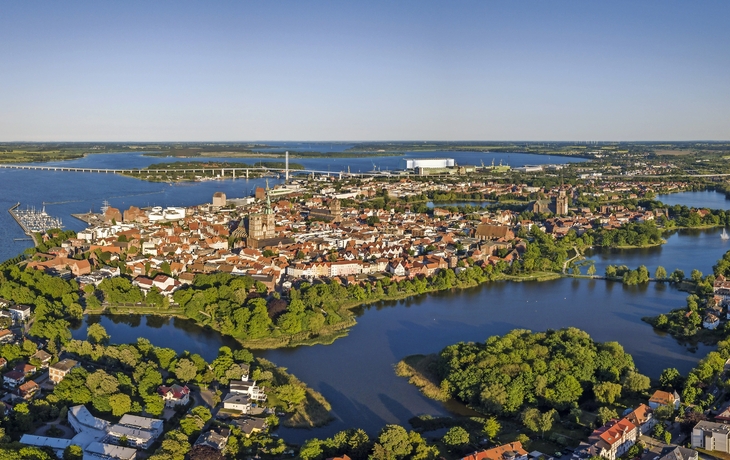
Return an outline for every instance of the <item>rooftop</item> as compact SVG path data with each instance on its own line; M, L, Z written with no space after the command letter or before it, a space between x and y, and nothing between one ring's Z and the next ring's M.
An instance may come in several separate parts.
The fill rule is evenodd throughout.
M700 429L704 431L708 431L716 433L720 433L729 434L730 432L730 425L722 423L711 422L707 421L700 421L695 425L694 429Z

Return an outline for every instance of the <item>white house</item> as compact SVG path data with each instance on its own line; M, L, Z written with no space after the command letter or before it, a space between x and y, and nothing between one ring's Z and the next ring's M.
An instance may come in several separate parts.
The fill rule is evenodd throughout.
M679 409L680 403L681 402L680 397L676 391L670 393L665 391L657 390L652 396L649 400L649 405L653 410L663 405L668 405L672 407L676 410Z
M250 413L251 409L251 398L247 395L233 393L229 393L229 395L224 399L223 404L224 409L239 411L244 414Z
M158 393L162 396L166 407L174 407L180 405L185 405L189 403L189 397L190 391L188 387L175 384L169 386L161 385L158 389Z
M710 330L714 330L715 329L719 326L720 322L719 318L715 315L711 313L708 313L703 320L703 327Z
M30 317L31 311L31 307L23 305L15 305L17 306L9 307L8 311L16 324L27 321Z
M234 394L240 394L247 395L251 399L255 401L264 401L268 398L263 389L256 385L256 381L244 380L239 381L230 381L230 392Z

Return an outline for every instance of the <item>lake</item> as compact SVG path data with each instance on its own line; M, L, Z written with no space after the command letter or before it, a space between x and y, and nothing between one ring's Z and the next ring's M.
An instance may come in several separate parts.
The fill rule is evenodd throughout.
M730 199L723 193L717 192L713 190L707 190L705 191L692 191L675 193L663 195L657 195L656 199L670 206L679 205L683 205L688 207L730 210Z
M654 247L638 249L609 249L595 248L586 252L586 257L595 262L596 274L603 275L608 265L626 265L633 270L640 265L645 265L649 270L651 277L658 266L663 266L669 274L676 269L683 270L688 278L691 271L696 268L704 274L712 273L712 267L722 255L730 249L730 241L720 239L722 228L712 228L708 229L684 229L672 231L669 235L664 236L667 242L663 245ZM585 273L586 267L581 270Z
M586 330L598 341L618 341L632 355L640 371L656 378L664 368L673 366L685 373L712 348L701 345L698 350L690 350L667 335L655 333L640 317L659 314L683 304L686 294L663 284L627 287L615 282L566 278L542 283L489 283L470 289L445 292L394 302L383 302L357 310L358 324L352 328L349 335L330 344L254 352L285 368L323 394L332 405L336 421L325 427L309 431L283 430L285 439L298 442L313 436L328 436L342 429L356 426L375 434L385 423L407 424L408 419L419 414L447 415L452 413L449 407L424 397L416 388L394 374L393 365L409 354L436 352L446 346L459 341L484 341L487 337L520 328L538 331L573 326ZM134 342L138 336L146 337L157 345L199 353L209 360L214 358L219 347L233 343L210 331L183 320L148 317L126 318L93 316L86 319L88 323L101 321L115 343ZM85 338L85 326L73 331L74 338Z

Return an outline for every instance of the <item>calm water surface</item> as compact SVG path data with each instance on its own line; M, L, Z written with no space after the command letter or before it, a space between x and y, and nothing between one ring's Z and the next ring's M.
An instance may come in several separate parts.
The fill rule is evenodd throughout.
M492 283L469 289L423 296L398 302L384 302L358 310L358 323L347 336L331 344L255 352L286 368L325 396L331 403L337 420L326 427L310 431L284 430L285 437L293 441L301 441L313 436L328 436L346 427L361 427L374 434L385 423L405 423L413 416L426 413L436 415L452 414L453 408L425 398L404 379L394 376L393 365L409 354L437 352L445 346L460 341L482 341L490 336L518 328L537 330L573 326L586 330L598 341L618 341L632 354L639 370L656 378L665 367L675 367L686 373L711 348L702 346L697 350L690 350L670 337L655 333L651 327L641 321L641 317L658 314L683 303L686 294L661 284L633 287L600 280L560 279L543 283ZM87 317L87 323L100 321L116 343L134 342L138 336L148 337L155 344L199 353L207 359L213 359L219 346L232 343L211 331L178 319L99 317ZM85 325L73 332L75 338L86 338Z
M663 195L658 195L657 199L668 205L673 206L678 204L690 207L716 209L730 210L730 199L724 194L710 190L704 191L685 192Z
M686 277L695 268L706 274L712 273L712 267L721 256L730 249L730 241L720 238L721 228L709 229L684 229L675 231L665 237L667 242L663 245L655 247L639 249L594 249L586 252L587 259L594 260L597 274L603 275L607 265L626 265L633 270L640 265L645 265L652 276L658 266L663 266L669 274L676 269L684 270Z
M362 155L354 157L337 157L337 152L332 152L331 156L311 158L290 158L290 162L302 164L306 169L337 172L347 171L349 166L351 173L371 171L375 169L385 171L401 170L405 167L404 158L439 158L443 157L454 158L458 165L490 165L494 159L495 164L501 163L514 167L545 164L562 164L589 161L583 158L516 153L497 153L435 151L431 152L406 152L401 156L382 156ZM255 164L262 161L283 161L284 158L245 157L228 158L218 157L183 158L146 156L142 152L136 153L96 154L73 160L46 163L50 165L61 165L75 167L93 167L114 169L147 167L152 164L167 162L221 162Z

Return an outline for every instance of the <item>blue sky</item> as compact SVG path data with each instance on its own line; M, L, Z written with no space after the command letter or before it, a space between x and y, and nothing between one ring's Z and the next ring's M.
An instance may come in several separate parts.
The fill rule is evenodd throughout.
M322 1L231 2L140 1L0 1L0 141L74 141L401 140L730 140L730 1L631 1L591 2L583 1Z

